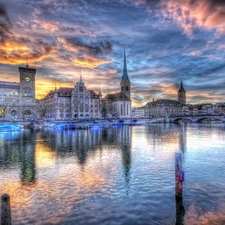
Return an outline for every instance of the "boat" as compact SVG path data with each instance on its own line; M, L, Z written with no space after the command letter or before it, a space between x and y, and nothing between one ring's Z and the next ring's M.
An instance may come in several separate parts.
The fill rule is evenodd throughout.
M146 125L146 122L144 121L138 120L140 121L138 121L134 119L135 120L131 120L129 123L129 125Z
M122 120L118 120L120 121L115 121L110 124L113 126L119 126L124 125L124 121Z
M12 124L13 125L8 124L10 125L0 125L0 132L9 132L20 131L22 129L21 126Z
M103 124L101 123L94 122L89 124L89 128L102 128L103 126Z
M88 123L84 122L82 123L77 123L76 126L77 129L88 129L89 126Z

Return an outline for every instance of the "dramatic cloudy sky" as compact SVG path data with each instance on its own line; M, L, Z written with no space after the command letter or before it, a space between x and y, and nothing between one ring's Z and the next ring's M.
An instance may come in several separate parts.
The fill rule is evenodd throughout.
M0 1L0 80L19 82L18 66L25 66L27 62L27 55L29 55L29 63L31 67L37 68L36 83L37 97L42 97L50 90L54 88L54 82L56 78L57 86L72 87L78 81L81 72L87 88L98 91L99 83L104 94L120 91L119 85L122 74L123 64L123 46L126 45L129 78L132 85L132 95L133 105L140 106L151 100L163 98L177 99L177 92L182 77L187 94L187 102L191 103L206 102L224 102L225 90L225 0L113 0L6 0Z

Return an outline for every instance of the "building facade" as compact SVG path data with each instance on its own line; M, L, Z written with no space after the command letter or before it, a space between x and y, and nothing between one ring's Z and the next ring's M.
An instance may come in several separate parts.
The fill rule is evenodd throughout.
M124 50L124 58L123 73L122 78L120 83L120 87L121 91L117 93L113 94L108 94L103 98L102 105L102 111L103 117L110 118L116 117L121 118L129 118L132 116L132 112L131 108L132 102L130 98L131 95L130 82L128 75L127 69L126 56L125 47Z
M0 84L0 119L17 120L28 120L37 118L37 112L35 96L35 79L36 69L25 67L19 67L20 79L20 83L12 82L7 82L1 81Z
M155 100L157 101L148 102L145 106L145 116L148 117L156 118L158 117L175 116L182 115L183 113L183 106L180 102L173 100L165 99Z
M145 108L143 107L133 107L132 110L132 117L139 118L146 116L145 115Z
M58 89L53 90L55 91L50 91L45 98L41 99L38 103L43 112L42 117L48 119L59 120L80 119L101 118L102 102L102 96L100 90L98 94L95 91L87 89L81 77L80 79L73 88L61 87Z
M160 99L155 101L149 102L146 104L144 108L145 114L146 117L150 117L154 118L161 117L165 117L187 115L189 112L189 110L187 106L186 105L186 92L183 86L182 80L178 92L178 101L167 99Z

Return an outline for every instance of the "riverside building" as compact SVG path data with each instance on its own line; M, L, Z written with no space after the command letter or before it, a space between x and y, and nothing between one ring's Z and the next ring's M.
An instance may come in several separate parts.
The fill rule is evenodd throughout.
M160 99L155 101L149 102L145 105L144 110L145 108L145 116L148 117L148 116L151 117L155 118L156 117L160 117L173 116L184 115L186 111L186 93L181 80L180 90L179 88L178 93L178 101L174 100L166 99Z
M103 107L102 112L104 117L109 118L115 118L113 117L120 118L130 118L132 114L131 106L132 102L130 98L131 96L131 87L130 89L131 84L128 76L126 59L126 55L125 48L124 49L124 58L123 73L122 78L120 84L121 91L117 93L113 94L107 94L103 99Z
M48 93L45 98L41 99L38 103L43 112L42 117L45 117L46 119L59 120L80 119L99 118L101 117L102 101L102 95L100 89L98 94L93 90L88 90L85 85L81 76L80 79L73 88L61 87L58 89L55 88L55 90Z
M25 67L19 67L20 79L20 83L14 82L10 82L0 81L0 119L17 120L28 120L37 118L37 113L35 97L35 79L36 69Z

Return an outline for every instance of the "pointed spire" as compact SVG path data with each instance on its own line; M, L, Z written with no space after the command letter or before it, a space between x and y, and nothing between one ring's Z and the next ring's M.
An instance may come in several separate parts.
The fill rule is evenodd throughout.
M185 90L183 86L182 80L181 78L181 82L179 92L185 92Z
M129 81L127 70L126 56L125 45L124 46L124 61L123 72L122 81L124 81L128 80Z
M99 85L99 91L98 95L101 96L102 96L100 85L100 82Z
M82 71L80 67L80 82L82 83L83 82L82 79Z
M29 61L28 50L27 53L27 62L26 66L28 69L29 65Z
M55 80L55 91L54 89L55 93L57 91L56 82L56 77Z

